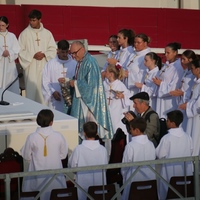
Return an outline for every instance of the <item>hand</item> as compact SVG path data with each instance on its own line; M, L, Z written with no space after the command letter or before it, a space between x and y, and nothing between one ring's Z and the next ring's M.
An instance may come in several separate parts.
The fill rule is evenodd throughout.
M41 52L37 52L34 56L35 59L38 60L42 60L45 56L45 54L40 51Z
M153 77L155 78L152 78L152 80L156 85L160 86L160 85L162 81L162 80L157 77Z
M182 110L186 110L187 105L187 101L186 103L180 104L178 108Z
M53 95L54 99L58 101L61 101L61 96L59 92L55 91L52 95Z
M178 89L174 90L169 93L171 96L183 96L184 92L182 90Z
M121 92L116 91L116 93L115 98L118 99L123 99L124 98L124 94Z
M9 57L10 55L8 50L4 50L3 54L1 55L4 57Z
M70 80L70 82L69 82L71 87L74 87L74 84L75 80Z
M115 58L109 58L108 57L107 62L112 65L116 65L117 61Z
M61 84L66 82L65 78L61 77L63 78L59 78L58 80L59 84L60 82Z
M123 113L125 117L129 122L134 119L133 115L132 115L128 112L124 113Z
M135 86L140 89L142 88L143 84L138 82L135 82Z

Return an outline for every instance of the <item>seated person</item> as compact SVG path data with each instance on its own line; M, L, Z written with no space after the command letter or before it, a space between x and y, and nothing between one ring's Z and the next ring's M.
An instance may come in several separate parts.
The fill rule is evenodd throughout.
M155 147L158 145L159 134L160 130L159 116L158 115L149 105L149 97L148 93L144 92L140 92L132 96L130 99L133 100L133 106L135 109L138 115L139 115L144 119L146 120L147 124L146 131L145 129L145 134L147 134L148 138L148 139L152 141ZM129 111L128 113L124 113L125 117L128 121L131 121L134 117ZM148 117L148 113L150 114ZM150 113L151 111L151 115Z

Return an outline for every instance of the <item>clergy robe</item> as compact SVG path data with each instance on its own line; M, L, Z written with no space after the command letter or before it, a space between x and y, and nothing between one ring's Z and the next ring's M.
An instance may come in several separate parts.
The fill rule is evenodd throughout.
M76 167L92 166L99 165L103 165L108 164L108 160L106 148L104 146L100 145L99 140L83 140L82 144L78 145L73 151L69 159L68 164L69 168ZM102 174L102 170L90 170L92 171L87 171L77 172L76 177L76 182L87 192L89 186L100 185L106 184L106 180L105 171L104 172L104 181L103 183ZM86 200L87 198L85 194L79 189L78 190L78 199L82 200Z
M59 169L63 168L61 160L66 158L68 151L68 146L63 135L58 132L54 131L51 126L43 128L38 127L35 132L29 135L24 145L21 150L21 154L24 159L30 162L28 171L35 171L46 170ZM40 176L25 177L23 181L22 191L40 191L50 179L53 175L42 175ZM39 199L44 200L50 199L50 194L52 189L59 188L66 188L66 181L64 175L58 175L52 182L43 193ZM48 155L44 156L44 150L45 138L46 137L47 154Z
M10 83L14 81L18 74L15 62L15 58L16 60L18 58L18 54L20 50L20 47L16 37L14 34L7 31L5 32L0 32L0 88L5 89ZM17 80L8 90L17 94L19 94L19 81ZM10 55L7 57L3 57L2 55L5 49L8 50ZM5 42L4 39L4 35L5 37Z
M177 97L172 96L168 93L171 91L180 88L181 78L179 78L183 76L183 72L181 72L182 74L181 76L178 74L179 72L177 67L175 66L181 62L178 60L174 61L176 62L170 63L167 61L160 71L158 76L157 77L162 80L162 81L159 87L158 88L157 98L156 109L157 114L158 112L159 117L163 117L166 118L166 114L171 111L177 108L178 104Z
M131 96L129 91L124 84L124 83L117 79L113 82L111 84L107 78L103 83L104 83L104 86L107 100L109 109L110 111L111 118L114 131L116 133L117 128L121 128L127 136L127 140L129 137L129 133L127 132L125 124L122 123L121 119L124 118L124 114L123 113L128 111L129 107L131 103L130 99L129 99ZM123 91L124 97L123 99L117 99L115 98L116 94L115 93L110 91L110 89L114 90L115 91Z
M183 96L178 97L179 105L185 103L189 101L191 96L192 86L194 85L194 81L195 77L191 71L191 70L186 69L183 76L181 81L181 85L180 90L184 92L183 95ZM186 114L186 111L185 110L181 110L184 116L183 121L181 125L181 127L182 127L185 132L186 130L188 118Z
M66 113L66 110L64 104L64 100L62 96L61 87L58 81L59 78L63 77L71 79L75 76L75 71L77 62L74 60L72 58L69 54L68 56L68 60L60 60L57 55L54 59L53 59L48 62L45 66L43 70L42 79L42 91L45 102L51 108L58 110L58 111ZM59 92L61 96L61 101L58 101L54 99L53 95L52 95L55 91Z
M198 107L199 109L200 103L200 79L196 79L195 77L195 82L192 88L192 96L190 100L188 102L186 108L186 112L188 119L187 127L186 132L192 137L193 145L194 145L193 156L199 156L200 154L200 136L199 132L200 128L200 113L197 112Z
M135 82L141 82L144 76L144 72L146 72L146 68L144 64L144 58L147 53L151 51L151 49L149 48L147 48L141 51L135 51L133 55L132 53L131 56L129 58L127 67L128 71L128 79L127 86L131 93L133 95L139 92L139 89L135 86Z
M112 124L105 94L105 91L103 85L99 66L95 58L93 57L87 52L84 57L80 64L80 68L78 72L77 80L75 82L75 92L73 98L71 113L72 117L78 118L79 128L79 132L83 138L83 124L88 121L91 121L91 115L100 127L102 127L101 131L98 132L100 137L103 138L111 139L113 135L113 131ZM87 118L89 114L90 118Z
M124 163L142 161L151 160L155 160L156 156L155 152L155 148L152 142L148 139L147 135L138 135L140 136L136 136L132 137L132 141L127 144L124 151L123 158L122 162ZM155 175L148 167L144 166L140 168L140 169L133 177L129 183L128 183L124 189L122 196L122 200L127 200L129 196L129 192L131 183L134 181L136 181L155 180ZM123 179L124 184L126 180L133 174L137 167L133 167L125 168L125 167L121 169L121 171L123 178Z
M156 155L159 159L170 158L189 157L191 156L193 151L193 147L192 140L190 136L184 132L182 128L170 128L168 132L161 140L157 148L156 149ZM176 162L178 163L173 163L163 164L160 174L165 180L169 182L171 177L174 176L184 176L184 163L182 162ZM158 181L160 182L159 187L159 195L161 200L165 200L166 198L168 188L166 184L162 181ZM186 165L186 175L192 175L193 173L193 166L192 162L187 162Z
M119 50L115 51L110 51L108 54L107 58L113 58L117 59L117 58L119 54ZM106 69L109 64L107 61L103 67L102 72L106 70Z
M151 70L147 69L145 73L144 74L143 80L142 81L143 85L140 91L141 92L146 92L148 93L150 98L150 102L149 104L153 110L156 110L157 93L158 92L156 92L158 88L158 87L154 82L153 84L152 78L156 76L158 74L159 68L156 66L155 68Z
M23 31L22 32L19 37L19 42L21 49L19 53L19 60L21 65L25 71L25 79L26 97L32 100L36 101L45 105L42 93L42 71L46 63L50 60L56 56L56 44L52 34L49 30L45 29L42 24L39 25L41 25L39 29L33 29L30 25ZM40 52L40 51L45 54L45 57L41 60L37 60L33 58L35 54L35 53Z

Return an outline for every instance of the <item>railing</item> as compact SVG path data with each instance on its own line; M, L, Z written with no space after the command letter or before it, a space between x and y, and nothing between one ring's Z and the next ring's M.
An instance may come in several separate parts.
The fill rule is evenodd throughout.
M42 189L39 194L34 199L38 199L40 195L48 186L59 174L63 174L70 180L80 189L91 199L93 199L87 192L76 183L70 175L72 174L70 173L75 173L80 171L97 170L102 170L102 173L109 169L127 167L137 167L135 171L132 175L133 176L135 175L141 166L148 166L155 174L157 178L157 180L160 179L166 183L179 197L180 195L180 199L184 199L159 173L150 166L155 165L157 165L169 163L181 162L185 162L192 161L194 165L194 171L195 199L200 199L199 180L199 156L194 156L196 157L188 157L180 158L166 159L150 161L146 161L131 163L121 163L104 165L85 167L69 168L54 170L48 170L33 172L24 172L16 173L4 174L0 174L0 179L4 179L5 181L5 186L6 200L10 200L11 199L10 194L10 183L11 179L15 178L24 177L28 176L45 175L52 175L52 177L49 181ZM116 193L112 198L111 200L113 200L116 198L120 199L121 193L121 192L128 183L130 182L131 178L130 178L118 189Z

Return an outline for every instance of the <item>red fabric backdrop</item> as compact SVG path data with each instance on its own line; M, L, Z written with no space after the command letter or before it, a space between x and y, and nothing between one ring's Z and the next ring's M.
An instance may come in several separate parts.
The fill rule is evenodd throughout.
M125 28L134 29L137 34L142 32L150 36L151 40L150 46L164 48L167 43L176 41L181 43L183 48L200 49L199 35L200 31L200 10L169 9L155 8L121 8L99 7L60 6L32 5L0 5L1 15L4 15L8 17L10 25L9 30L17 35L28 25L28 13L33 9L41 10L43 15L42 20L44 26L52 32L56 40L65 39L69 40L76 39L88 39L88 43L91 45L103 45L107 43L108 37L112 34L117 34L118 30Z

